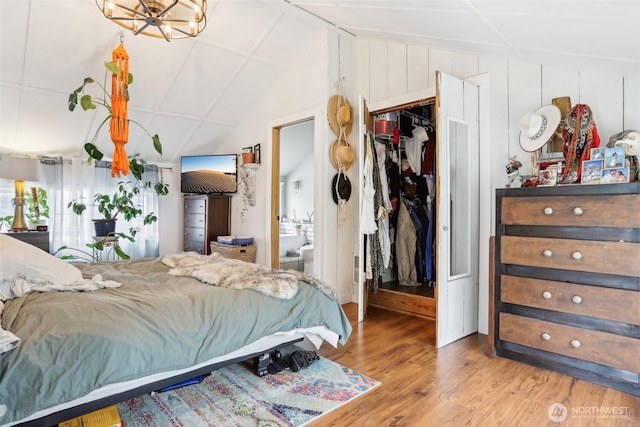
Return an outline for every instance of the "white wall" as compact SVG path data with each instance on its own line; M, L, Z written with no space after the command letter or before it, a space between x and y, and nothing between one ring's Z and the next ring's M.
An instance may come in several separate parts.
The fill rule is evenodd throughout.
M486 57L396 43L389 43L359 39L356 45L358 91L371 103L378 102L434 87L435 71L441 71L462 79L479 74L490 73L489 103L490 129L490 161L481 167L490 175L491 195L491 213L480 226L482 230L491 229L491 235L495 235L495 189L504 187L506 180L505 166L510 156L516 156L523 164L522 175L531 174L531 162L529 153L522 151L518 142L518 123L521 116L551 102L556 97L570 96L572 105L580 103L590 105L603 146L610 136L625 129L640 129L640 76L611 74L574 68L567 64L538 64L512 60ZM480 290L479 331L484 333L488 332L488 264L481 265ZM487 259L488 241L480 243Z
M337 50L337 33L327 32L315 39L297 60L270 89L261 102L253 106L247 106L249 113L233 134L220 147L219 152L240 152L242 147L261 143L262 165L256 172L256 206L248 209L245 223L240 222L239 212L240 196L234 196L232 203L232 234L253 236L257 246L256 262L264 265L268 264L270 233L269 225L272 148L270 144L272 127L286 124L308 117L315 117L314 138L314 223L316 242L321 234L322 245L315 245L314 260L321 260L315 272L318 277L336 288L341 302L351 301L351 272L352 240L349 233L340 233L341 230L352 230L357 210L350 214L350 223L337 225L337 207L332 200L330 186L332 177L336 173L328 158L329 146L335 138L326 118L326 106L330 96L336 93L334 84L338 79ZM353 37L342 35L341 40L341 57L346 58L341 67L341 73L347 82L352 82L351 74L353 58ZM355 204L351 203L350 209L355 209Z
M284 178L285 182L286 211L281 213L291 220L295 217L299 221L307 220L309 216L314 214L314 192L313 194L314 184L313 180L314 172L314 156L310 156L301 160L297 168L293 170ZM293 189L294 181L299 183L299 189Z

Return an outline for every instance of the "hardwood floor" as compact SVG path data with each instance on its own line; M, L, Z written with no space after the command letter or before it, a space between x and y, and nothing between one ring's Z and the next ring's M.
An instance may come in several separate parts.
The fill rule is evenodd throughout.
M387 426L391 427L412 426L581 426L640 426L640 397L549 371L502 358L489 358L486 335L475 334L437 350L435 346L435 323L431 320L402 314L370 306L364 323L357 324L357 304L346 304L344 307L353 327L353 332L346 346L324 346L317 352L322 356L376 379L383 384L370 392L308 424L309 427L330 426ZM554 403L562 403L567 408L567 416L563 422L553 422L547 412Z

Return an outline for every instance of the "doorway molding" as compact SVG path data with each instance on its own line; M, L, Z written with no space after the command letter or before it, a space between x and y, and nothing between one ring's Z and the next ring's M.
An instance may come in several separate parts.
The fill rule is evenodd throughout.
M266 264L274 268L278 268L277 262L279 247L279 216L280 148L280 132L282 128L311 120L314 120L313 139L314 147L313 151L314 161L314 183L313 187L314 197L314 276L325 281L325 267L327 263L327 246L331 245L327 240L326 225L327 221L326 208L327 198L322 197L322 184L325 179L328 156L325 156L325 144L323 143L328 125L324 110L319 107L298 112L272 120L267 123L267 150L268 158L264 165L267 166L266 176L270 179L267 189L268 211L266 217L265 229L270 231L266 234Z

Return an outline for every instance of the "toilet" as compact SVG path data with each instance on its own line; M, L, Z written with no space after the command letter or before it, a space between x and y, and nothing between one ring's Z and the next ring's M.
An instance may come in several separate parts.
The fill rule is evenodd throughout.
M302 258L304 262L304 273L311 274L313 273L313 245L308 245L300 247L300 253Z

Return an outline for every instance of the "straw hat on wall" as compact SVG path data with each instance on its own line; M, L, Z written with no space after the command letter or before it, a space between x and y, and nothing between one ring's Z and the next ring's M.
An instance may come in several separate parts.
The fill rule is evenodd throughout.
M327 108L327 117L331 128L336 136L340 136L341 125L344 129L345 137L349 136L351 132L353 123L353 117L351 104L349 102L344 96L339 95L335 95L330 98Z
M355 152L353 148L342 138L338 138L331 143L329 151L330 160L333 166L338 171L342 165L345 171L348 171L352 164L355 158Z

